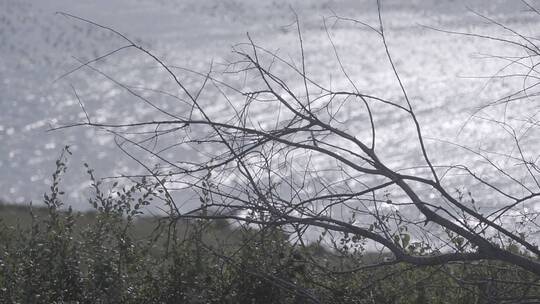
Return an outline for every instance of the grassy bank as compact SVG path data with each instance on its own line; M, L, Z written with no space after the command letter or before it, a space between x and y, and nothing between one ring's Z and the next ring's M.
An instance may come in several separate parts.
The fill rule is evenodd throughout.
M317 303L448 303L489 303L489 296L495 292L506 297L524 296L528 299L538 299L540 291L536 285L513 284L513 278L521 282L531 275L525 271L497 263L461 264L419 268L404 264L397 264L373 268L365 266L378 261L372 254L364 252L353 255L343 255L314 245L302 246L291 241L285 233L278 229L256 230L232 226L224 222L212 222L204 220L172 222L161 219L139 215L129 220L118 208L99 209L94 212L77 213L52 205L36 207L2 204L0 210L0 303Z

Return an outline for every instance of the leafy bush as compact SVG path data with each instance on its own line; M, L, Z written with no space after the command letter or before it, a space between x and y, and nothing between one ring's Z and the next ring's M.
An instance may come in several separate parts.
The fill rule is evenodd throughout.
M116 184L107 191L102 191L103 185L95 178L92 170L88 169L94 194L89 201L95 211L88 213L76 213L63 205L60 184L62 175L66 169L66 157L69 152L66 148L57 164L50 192L44 196L44 207L31 207L25 210L19 206L2 206L2 210L10 210L20 215L28 214L29 221L16 224L3 221L0 231L0 298L3 303L354 303L491 303L515 299L526 301L538 299L540 292L533 275L516 267L494 262L448 264L435 267L416 267L402 263L378 267L366 266L368 260L377 261L364 250L340 252L324 248L319 244L298 244L291 241L289 235L279 228L257 229L251 226L239 226L216 220L197 219L192 221L143 217L141 209L159 194L159 184L144 180L119 190Z

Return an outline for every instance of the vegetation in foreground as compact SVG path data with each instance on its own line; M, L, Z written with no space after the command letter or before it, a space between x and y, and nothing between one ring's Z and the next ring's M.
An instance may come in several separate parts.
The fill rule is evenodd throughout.
M494 262L446 264L434 267L419 267L401 263L380 266L385 262L372 257L359 246L357 250L337 251L323 248L319 243L309 245L292 242L289 235L279 228L257 229L230 224L224 221L196 219L192 221L143 216L141 209L157 194L156 186L143 181L127 189L105 193L90 171L95 194L89 201L94 208L93 212L77 213L63 206L59 184L65 164L59 160L50 193L44 196L44 207L0 205L0 302L5 303L532 303L540 298L540 289L534 281L534 275L516 267Z

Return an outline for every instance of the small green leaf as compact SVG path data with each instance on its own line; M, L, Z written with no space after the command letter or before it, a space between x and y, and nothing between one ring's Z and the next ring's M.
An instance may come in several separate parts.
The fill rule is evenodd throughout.
M408 244L409 246L410 239L410 235L405 233L400 235L401 237L403 248L407 248Z

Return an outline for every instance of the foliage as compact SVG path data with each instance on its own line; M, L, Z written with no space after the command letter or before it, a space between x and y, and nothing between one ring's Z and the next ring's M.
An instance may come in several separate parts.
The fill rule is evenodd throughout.
M61 177L66 169L66 149L58 162L50 192L44 196L44 207L31 207L25 210L19 206L1 206L9 217L29 215L29 222L7 223L4 216L0 233L0 298L3 303L491 303L520 297L523 301L540 298L540 289L535 282L535 276L519 268L497 262L459 263L417 268L401 262L375 268L367 266L382 258L363 249L353 250L340 250L327 248L317 242L308 245L295 242L292 235L281 228L241 226L219 220L194 219L182 221L143 217L141 209L151 197L156 196L159 183L149 183L145 178L129 188L104 190L101 182L97 181L92 170L88 170L94 191L90 203L94 210L88 213L75 213L69 208L64 208L60 186ZM340 243L351 244L353 237L344 237Z

